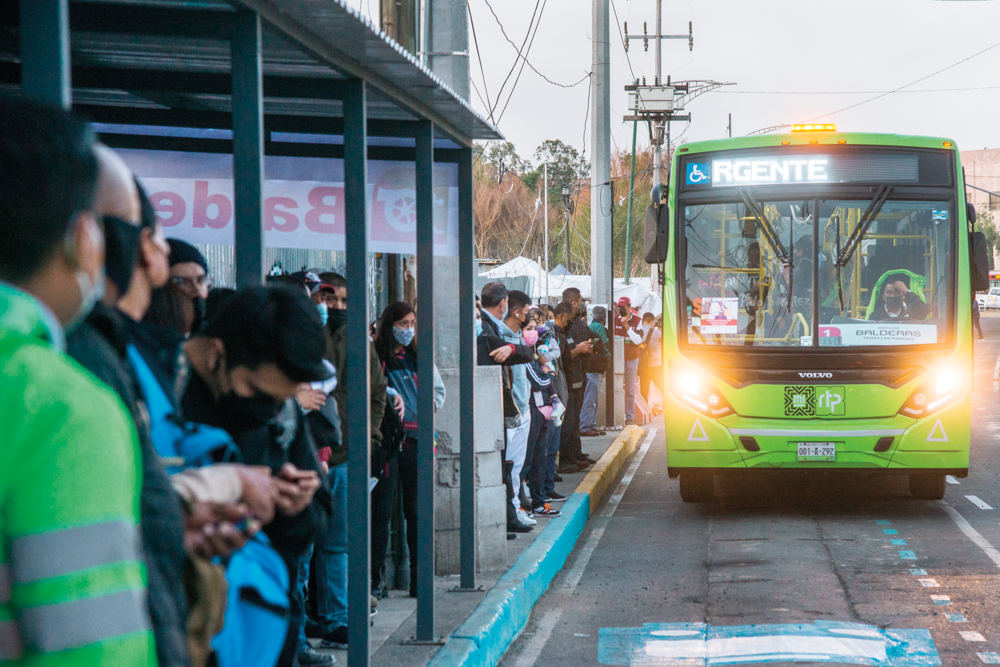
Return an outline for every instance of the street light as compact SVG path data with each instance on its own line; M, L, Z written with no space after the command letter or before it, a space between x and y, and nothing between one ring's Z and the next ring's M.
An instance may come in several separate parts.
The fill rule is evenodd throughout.
M566 218L565 233L565 266L566 270L572 273L570 259L570 207L571 203L570 194L570 189L568 184L562 185L562 205L563 203Z
M562 202L565 209L569 210L570 198L570 189L568 185L564 184L562 187Z

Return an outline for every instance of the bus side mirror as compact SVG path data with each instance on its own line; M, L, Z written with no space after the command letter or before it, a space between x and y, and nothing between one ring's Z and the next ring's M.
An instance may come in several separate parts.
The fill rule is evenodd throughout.
M977 214L974 206L971 202L966 202L967 218L969 223L974 225L977 220Z
M989 290L990 286L989 274L990 268L990 255L988 242L983 232L972 232L972 239L973 260L972 265L972 286L973 292L984 291Z
M650 264L661 264L666 261L669 242L668 233L669 219L667 203L656 206L651 204L646 208L644 227L644 243L645 261Z

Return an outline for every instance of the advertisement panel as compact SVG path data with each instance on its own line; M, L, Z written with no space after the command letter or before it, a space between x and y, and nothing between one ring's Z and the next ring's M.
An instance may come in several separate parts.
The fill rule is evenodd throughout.
M232 155L129 149L118 149L119 153L134 171L148 193L168 236L202 244L234 245ZM342 159L266 156L264 191L264 242L267 247L330 250L344 251L344 192ZM412 162L368 161L369 233L369 252L412 254L416 252L415 166ZM456 164L436 164L434 195L434 255L458 256L458 174Z

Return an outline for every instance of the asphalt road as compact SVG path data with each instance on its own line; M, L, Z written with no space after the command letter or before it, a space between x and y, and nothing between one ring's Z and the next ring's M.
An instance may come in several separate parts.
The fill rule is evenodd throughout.
M1000 319L982 319L986 341L976 342L976 389L973 400L972 448L969 478L948 485L944 501L919 501L908 496L905 478L766 479L723 489L715 502L688 505L680 500L677 480L669 480L661 436L636 453L612 496L590 521L562 572L533 611L531 621L503 659L503 667L577 667L581 665L836 664L969 666L1000 663L1000 394L994 392L994 370L1000 367Z

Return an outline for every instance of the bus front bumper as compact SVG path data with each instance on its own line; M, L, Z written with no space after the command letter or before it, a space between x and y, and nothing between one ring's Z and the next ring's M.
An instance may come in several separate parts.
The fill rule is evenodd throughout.
M787 470L823 472L846 471L891 474L909 474L913 472L941 472L961 477L966 476L969 464L970 424L970 398L968 394L957 402L924 418L917 420L899 415L877 419L773 419L749 418L732 415L717 421L674 401L669 401L666 440L669 474L673 478L683 469L722 469ZM799 455L799 443L830 445L836 450L833 460L802 460Z

